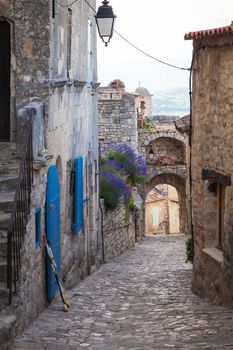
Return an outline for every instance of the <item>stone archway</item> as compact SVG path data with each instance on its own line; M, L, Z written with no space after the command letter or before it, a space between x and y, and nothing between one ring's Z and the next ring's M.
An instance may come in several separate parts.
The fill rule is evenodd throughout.
M144 192L145 196L156 186L162 184L167 184L172 186L176 188L178 195L179 200L180 216L180 231L183 233L187 233L188 219L187 219L186 192L186 183L184 179L183 178L173 174L160 174L162 175L157 175L150 179L145 185Z

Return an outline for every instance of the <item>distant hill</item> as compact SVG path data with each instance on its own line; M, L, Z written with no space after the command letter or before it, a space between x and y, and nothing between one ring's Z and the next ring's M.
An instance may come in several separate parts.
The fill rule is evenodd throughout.
M163 90L165 91L160 91L154 94L152 101L152 111L153 115L177 115L181 116L189 113L189 94L188 89L184 88L173 88L175 89Z

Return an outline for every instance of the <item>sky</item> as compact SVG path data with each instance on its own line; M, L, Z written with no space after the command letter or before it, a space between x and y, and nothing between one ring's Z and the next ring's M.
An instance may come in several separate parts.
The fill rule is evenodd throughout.
M184 41L184 34L193 31L220 27L230 25L233 20L233 0L121 0L109 0L109 5L111 5L116 16L116 20L115 29L128 40L144 51L155 57L172 64L186 68L190 67L192 52L192 40ZM98 38L98 80L102 86L106 86L114 79L121 79L125 83L127 91L135 91L139 84L147 88L152 93L179 87L187 87L189 73L185 71L174 69L160 64L144 55L136 50L114 33L113 37L106 48L100 38ZM97 8L101 5L101 0L96 0Z

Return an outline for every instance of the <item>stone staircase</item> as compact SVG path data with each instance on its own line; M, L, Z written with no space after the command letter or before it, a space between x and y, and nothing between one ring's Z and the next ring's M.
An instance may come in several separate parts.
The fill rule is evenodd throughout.
M11 341L12 335L12 331L15 320L14 315L9 315L7 306L8 302L7 275L7 230L10 220L13 203L16 187L18 175L19 163L16 152L16 144L12 142L0 142L0 330L1 340L5 339L6 344Z

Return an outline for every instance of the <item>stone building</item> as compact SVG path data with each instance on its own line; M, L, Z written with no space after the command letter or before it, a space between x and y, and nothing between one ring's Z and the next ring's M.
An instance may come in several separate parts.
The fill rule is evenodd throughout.
M119 80L115 80L106 87L99 87L99 99L98 103L99 107L99 130L100 146L113 141L118 142L124 142L129 144L133 149L137 149L137 129L136 106L135 100L136 94L125 91L124 83L118 84L114 84Z
M97 107L96 31L94 23L94 11L84 2L75 2L69 7L67 1L57 2L53 0L35 1L16 1L0 0L0 111L1 115L0 128L0 267L1 320L2 329L7 329L6 342L11 338L15 321L17 333L36 316L53 297L57 287L45 254L45 247L42 239L44 231L53 250L58 268L64 285L69 288L90 272L93 266L99 263L101 246L98 225L98 140ZM89 0L91 6L95 8L95 0ZM4 349L3 336L0 348ZM10 300L10 306L6 306Z
M233 48L232 44L233 34L233 25L225 27L189 33L185 35L185 40L193 40L193 67L192 130L191 161L192 177L192 202L194 247L193 278L193 290L200 295L222 303L233 304L233 236L232 232L233 218L233 190L231 177L233 173L232 152L233 143L232 138L233 123L232 119L233 107L233 67L232 62Z
M180 233L179 214L179 201L177 192L175 188L169 185L159 185L152 189L149 193L146 198L145 205L145 232L148 234L169 234Z

